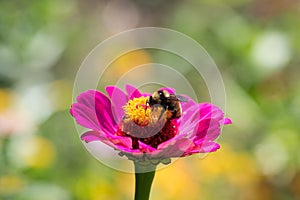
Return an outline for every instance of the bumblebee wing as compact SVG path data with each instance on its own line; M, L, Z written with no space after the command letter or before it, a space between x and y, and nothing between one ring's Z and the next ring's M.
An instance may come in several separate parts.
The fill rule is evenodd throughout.
M187 102L188 100L188 99L182 96L173 94L169 96L168 99L169 100L178 101L183 102Z
M175 95L178 100L179 101L183 102L187 102L189 100L187 98L180 95Z

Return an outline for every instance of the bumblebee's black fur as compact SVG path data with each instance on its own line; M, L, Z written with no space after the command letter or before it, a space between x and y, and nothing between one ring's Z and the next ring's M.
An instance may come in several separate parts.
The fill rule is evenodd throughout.
M154 105L160 105L164 108L165 112L167 110L171 112L171 117L170 115L169 119L179 118L181 115L181 107L180 102L186 102L187 100L187 99L179 95L171 94L165 90L161 90L154 92L147 102L147 104L151 107Z

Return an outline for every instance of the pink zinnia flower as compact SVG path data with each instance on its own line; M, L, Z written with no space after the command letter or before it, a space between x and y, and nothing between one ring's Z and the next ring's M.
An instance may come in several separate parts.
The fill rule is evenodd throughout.
M170 158L175 157L182 157L198 153L214 152L221 147L215 141L221 133L221 126L232 123L230 119L225 117L221 109L209 103L197 103L187 96L183 95L189 100L186 102L181 102L182 112L182 117L168 120L158 120L152 108L146 103L151 94L143 93L131 85L126 85L126 93L117 87L111 86L105 87L109 97L102 93L94 90L90 90L81 94L77 98L77 103L72 104L70 112L72 116L76 119L77 123L84 127L90 129L81 136L81 139L88 143L94 141L100 141L119 151L121 155L125 155L130 159L137 161L140 159L144 161L150 160L152 164L157 164L161 162L166 164L170 162ZM162 88L171 94L175 94L175 90L170 88Z

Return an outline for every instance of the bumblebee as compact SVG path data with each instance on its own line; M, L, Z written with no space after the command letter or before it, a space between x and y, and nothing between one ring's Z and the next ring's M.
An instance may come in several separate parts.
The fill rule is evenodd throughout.
M162 107L160 116L159 119L166 111L166 118L169 120L173 119L180 118L182 113L182 110L180 102L186 102L189 100L188 99L182 96L174 94L170 94L168 91L164 90L157 90L159 91L155 91L149 98L146 103L149 106L153 109L155 109L158 107Z

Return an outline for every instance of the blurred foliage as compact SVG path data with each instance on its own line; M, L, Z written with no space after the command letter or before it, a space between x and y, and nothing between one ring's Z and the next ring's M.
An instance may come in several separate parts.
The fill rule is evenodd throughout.
M72 84L79 66L89 51L101 41L114 34L130 28L149 26L160 26L170 28L186 34L196 40L207 50L218 66L223 76L227 93L227 115L233 120L233 125L225 127L221 137L222 147L219 151L201 159L197 156L181 159L170 166L157 172L153 187L152 199L300 199L300 156L299 152L300 138L300 78L300 56L300 3L296 0L227 0L151 1L147 0L131 1L127 0L99 1L87 1L30 0L26 1L0 1L0 199L30 200L43 199L70 200L131 199L133 195L133 175L115 171L93 159L82 146L68 110L71 103ZM117 59L105 73L105 85L113 84L125 72L140 64L162 61L182 72L191 82L198 96L210 97L203 90L203 82L198 82L193 72L185 69L186 63L169 55L149 50L132 52Z

